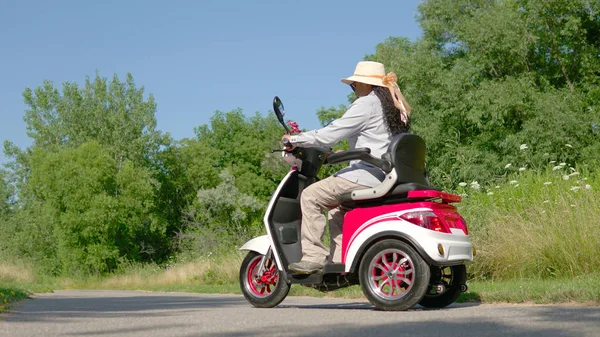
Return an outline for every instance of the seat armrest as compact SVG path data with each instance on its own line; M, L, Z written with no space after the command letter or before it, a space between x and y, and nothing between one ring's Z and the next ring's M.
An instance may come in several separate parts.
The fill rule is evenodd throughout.
M381 168L384 172L389 173L393 168L391 162L387 160L374 157L370 153L370 148L359 148L352 150L348 150L335 153L329 155L325 163L326 164L334 164L351 161L352 160L359 160L367 162L377 167Z

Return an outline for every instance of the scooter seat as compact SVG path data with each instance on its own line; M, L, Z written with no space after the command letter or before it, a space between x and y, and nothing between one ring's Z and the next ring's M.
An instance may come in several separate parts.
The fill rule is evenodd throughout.
M368 207L395 203L399 202L408 197L408 192L418 190L432 190L441 191L441 189L417 183L405 183L397 185L393 188L384 196L377 198L362 200L352 200L352 191L341 195L338 199L340 205L346 208Z

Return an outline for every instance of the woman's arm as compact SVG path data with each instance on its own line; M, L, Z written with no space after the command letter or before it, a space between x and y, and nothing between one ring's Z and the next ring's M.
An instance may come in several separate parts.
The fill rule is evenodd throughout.
M290 137L290 141L294 146L307 147L313 147L326 146L331 147L340 141L349 137L361 131L366 126L372 110L372 107L368 99L359 98L348 109L341 118L333 121L326 126L320 129L301 133Z

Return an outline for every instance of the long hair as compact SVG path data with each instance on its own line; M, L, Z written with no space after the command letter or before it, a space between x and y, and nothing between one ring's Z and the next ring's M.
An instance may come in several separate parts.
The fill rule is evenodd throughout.
M410 128L410 120L409 118L407 124L404 124L401 119L400 111L395 107L390 91L387 87L373 86L373 90L376 95L379 99L381 103L383 112L383 118L386 125L386 128L392 136L402 133L409 132Z

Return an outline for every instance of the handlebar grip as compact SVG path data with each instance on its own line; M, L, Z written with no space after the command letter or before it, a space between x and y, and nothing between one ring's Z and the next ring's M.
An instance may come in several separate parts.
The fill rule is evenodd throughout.
M283 145L287 147L291 147L293 146L292 143L287 140L282 140Z

